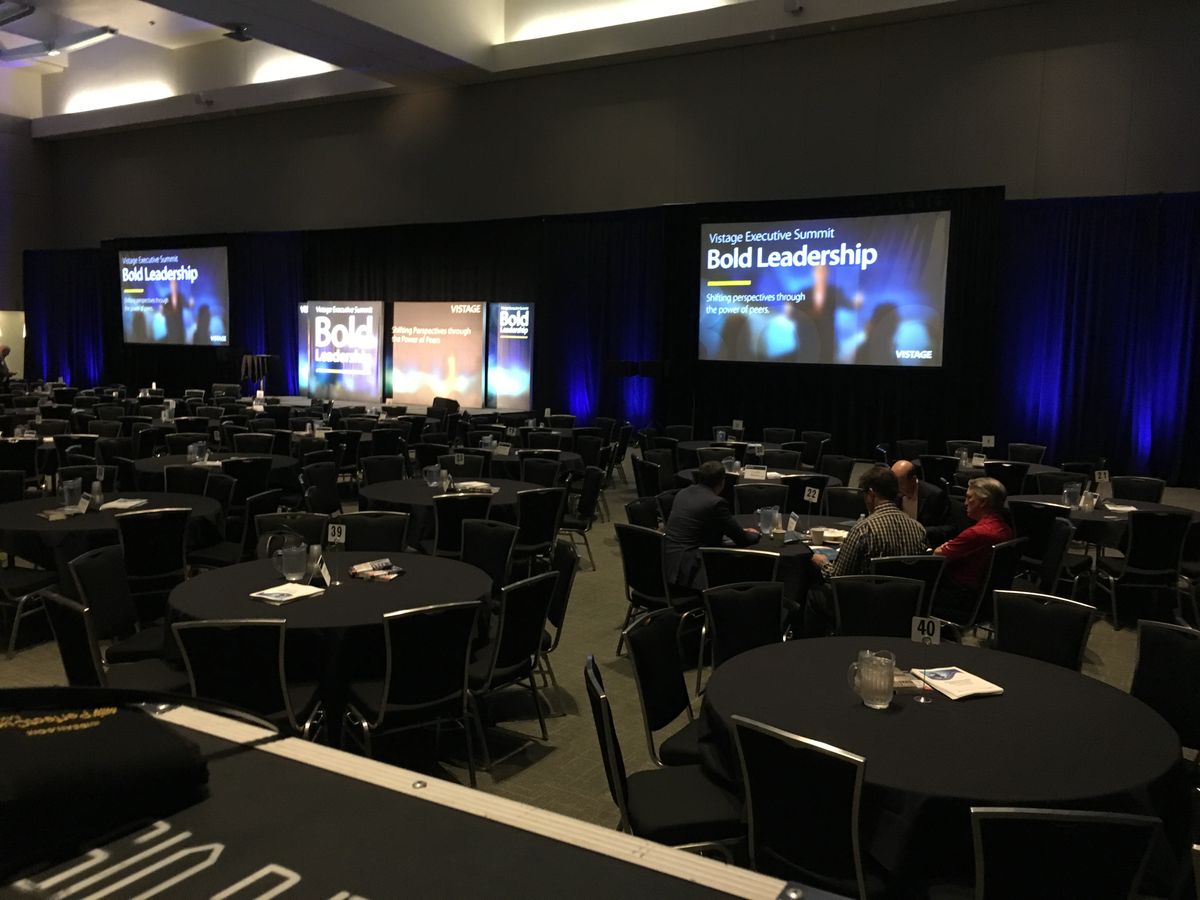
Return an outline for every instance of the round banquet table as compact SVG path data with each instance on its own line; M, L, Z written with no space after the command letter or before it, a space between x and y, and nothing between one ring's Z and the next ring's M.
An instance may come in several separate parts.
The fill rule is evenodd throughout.
M292 456L273 454L225 452L212 452L209 459L224 460L233 458L258 457L269 456L272 462L268 482L271 487L278 487L287 490L295 489L298 484L300 462ZM190 464L185 454L159 456L136 460L134 466L140 484L143 479L150 485L163 483L163 470L170 465L185 465ZM220 473L220 469L212 466L212 471Z
M779 483L779 479L770 477L771 474L777 474L781 476L807 475L819 474L809 470L800 470L768 467L767 483ZM675 474L676 484L680 487L686 487L694 483L698 467L680 469ZM732 487L740 482L741 478L740 474L726 473L726 484L728 491L732 493ZM836 476L828 475L828 487L842 486L842 480Z
M410 516L408 539L410 546L418 546L420 541L434 537L433 497L443 493L440 488L430 487L420 478L378 482L359 489L359 505L361 510L385 510L407 512ZM492 495L489 518L515 523L517 518L518 491L538 489L542 486L531 483L497 478L485 480L500 491Z
M1036 488L1036 475L1063 471L1059 467L1038 463L1029 463L1023 486L1025 489ZM955 475L955 482L965 487L971 479L985 476L987 470L982 466L969 466L964 469L960 469ZM1013 462L1010 460L988 459L987 462Z
M677 449L681 451L694 452L700 449L710 447L732 447L736 444L745 445L749 443L760 443L764 449L769 450L781 449L782 445L778 443L755 441L728 441L720 442L713 440L688 440L679 442Z
M1175 506L1147 501L1129 500L1110 500L1105 498L1095 510L1086 511L1074 506L1070 512L1070 521L1076 525L1076 539L1102 546L1114 546L1120 544L1128 527L1129 513L1105 508L1108 502L1146 511L1186 512L1196 521L1200 521L1200 512ZM1062 505L1062 495L1027 494L1008 497L1010 501L1037 502Z
M76 515L60 521L51 521L40 516L39 512L60 507L57 498L48 497L0 504L0 533L17 554L47 568L56 568L62 577L67 574L66 562L91 549L116 542L118 529L114 511L99 511ZM224 526L222 509L216 500L192 494L118 491L106 495L107 499L144 499L149 502L137 509L189 508L192 512L188 526L188 547L210 546L222 539Z
M289 629L340 629L379 624L387 612L466 601L482 601L490 595L491 579L480 569L457 561L414 554L389 554L393 561L405 568L407 573L389 582L370 582L346 577L347 566L389 555L376 552L335 553L331 558L338 567L344 583L326 589L325 594L303 598L277 607L250 597L251 593L284 583L270 560L260 560L209 570L182 583L172 591L168 602L173 615L185 619L285 618Z
M838 637L789 641L744 653L724 663L709 679L699 721L702 762L708 772L729 785L739 783L731 716L745 716L866 757L863 805L864 847L892 873L970 872L972 862L970 805L1030 806L1134 811L1164 817L1170 835L1180 815L1171 798L1182 797L1180 744L1175 732L1152 708L1113 687L1070 670L1020 656L950 643L928 648L897 638ZM914 696L898 694L886 712L867 709L848 685L846 672L860 648L887 649L896 654L897 667L957 665L1004 688L1004 695L953 701L935 692L931 705L916 704Z
M812 556L810 545L803 541L785 544L781 532L764 537L747 549L779 553L780 559L776 571L776 580L784 584L784 595L787 600L802 606L812 581L813 574L809 562ZM848 529L854 524L838 517L820 516L815 515L811 517L800 515L799 529L815 527L828 527ZM758 518L754 513L735 515L735 520L742 528L758 528Z

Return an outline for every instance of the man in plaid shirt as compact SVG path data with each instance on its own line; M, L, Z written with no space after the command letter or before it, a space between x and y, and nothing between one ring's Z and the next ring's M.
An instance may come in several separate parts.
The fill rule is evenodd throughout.
M863 475L858 484L863 491L868 515L851 528L834 561L818 550L813 553L813 562L825 582L834 577L867 573L872 559L880 557L923 554L927 551L926 528L905 513L898 505L899 485L895 474L887 467L877 466ZM830 632L835 620L832 591L826 582L810 590L804 616L804 632L806 636L822 636Z

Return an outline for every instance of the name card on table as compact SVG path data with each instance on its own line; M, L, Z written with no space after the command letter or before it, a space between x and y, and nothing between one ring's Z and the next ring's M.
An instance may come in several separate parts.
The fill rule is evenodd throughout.
M732 429L736 431L744 431L744 424L743 420L737 419L732 420Z
M971 465L976 468L982 468L987 460L986 454L976 453L971 457Z
M1094 479L1097 484L1102 484L1110 482L1110 475L1109 470L1103 469L1094 471Z
M408 457L410 460L415 462L417 459L417 451L414 449L408 449Z
M797 513L794 512L789 515L786 530L788 532L795 532L798 530L799 518Z
M935 645L940 644L940 620L934 618L914 616L912 620L911 640L916 643Z
M545 408L544 411L544 418L548 419L550 417L551 413L551 408Z
M820 489L816 487L810 486L804 489L803 498L805 502L812 503L818 502L820 498Z
M742 471L741 476L744 480L751 481L765 481L767 474L766 466L760 466L746 465Z
M983 435L981 441L983 448L995 448L995 435Z
M511 453L512 445L508 443L499 443L496 444L493 452L495 456L508 457Z
M89 493L82 493L75 510L79 513L86 513L90 507L92 499L92 495Z

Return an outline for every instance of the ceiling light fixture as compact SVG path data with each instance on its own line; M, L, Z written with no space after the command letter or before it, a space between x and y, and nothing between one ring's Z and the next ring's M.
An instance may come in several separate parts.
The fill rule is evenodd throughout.
M227 23L224 27L231 29L223 35L226 38L240 42L248 42L253 40L253 36L249 32L250 25L243 23Z
M0 50L0 62L9 62L33 59L45 56L57 56L67 52L76 51L99 43L117 35L117 30L106 26L102 26L80 32L61 40L35 42L10 49Z
M35 10L35 6L28 4L14 1L13 4L17 9L7 12L0 12L0 26L4 26L31 15ZM2 0L0 0L0 5L4 5Z

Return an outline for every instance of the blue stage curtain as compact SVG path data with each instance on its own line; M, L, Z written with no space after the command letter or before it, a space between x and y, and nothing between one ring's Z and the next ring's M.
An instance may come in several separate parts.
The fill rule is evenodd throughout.
M1008 439L1048 444L1048 462L1105 457L1112 472L1149 474L1175 482L1197 482L1196 417L1188 417L1189 402L1199 396L1200 366L1195 349L1200 323L1200 194L1008 202L1006 206L1002 296L996 337L1002 352L997 395L1001 413L1000 432Z
M25 347L25 376L52 379L60 377L77 386L93 386L103 378L106 319L103 308L108 299L104 291L103 254L98 248L80 249L26 251L24 255L24 305L27 337Z

